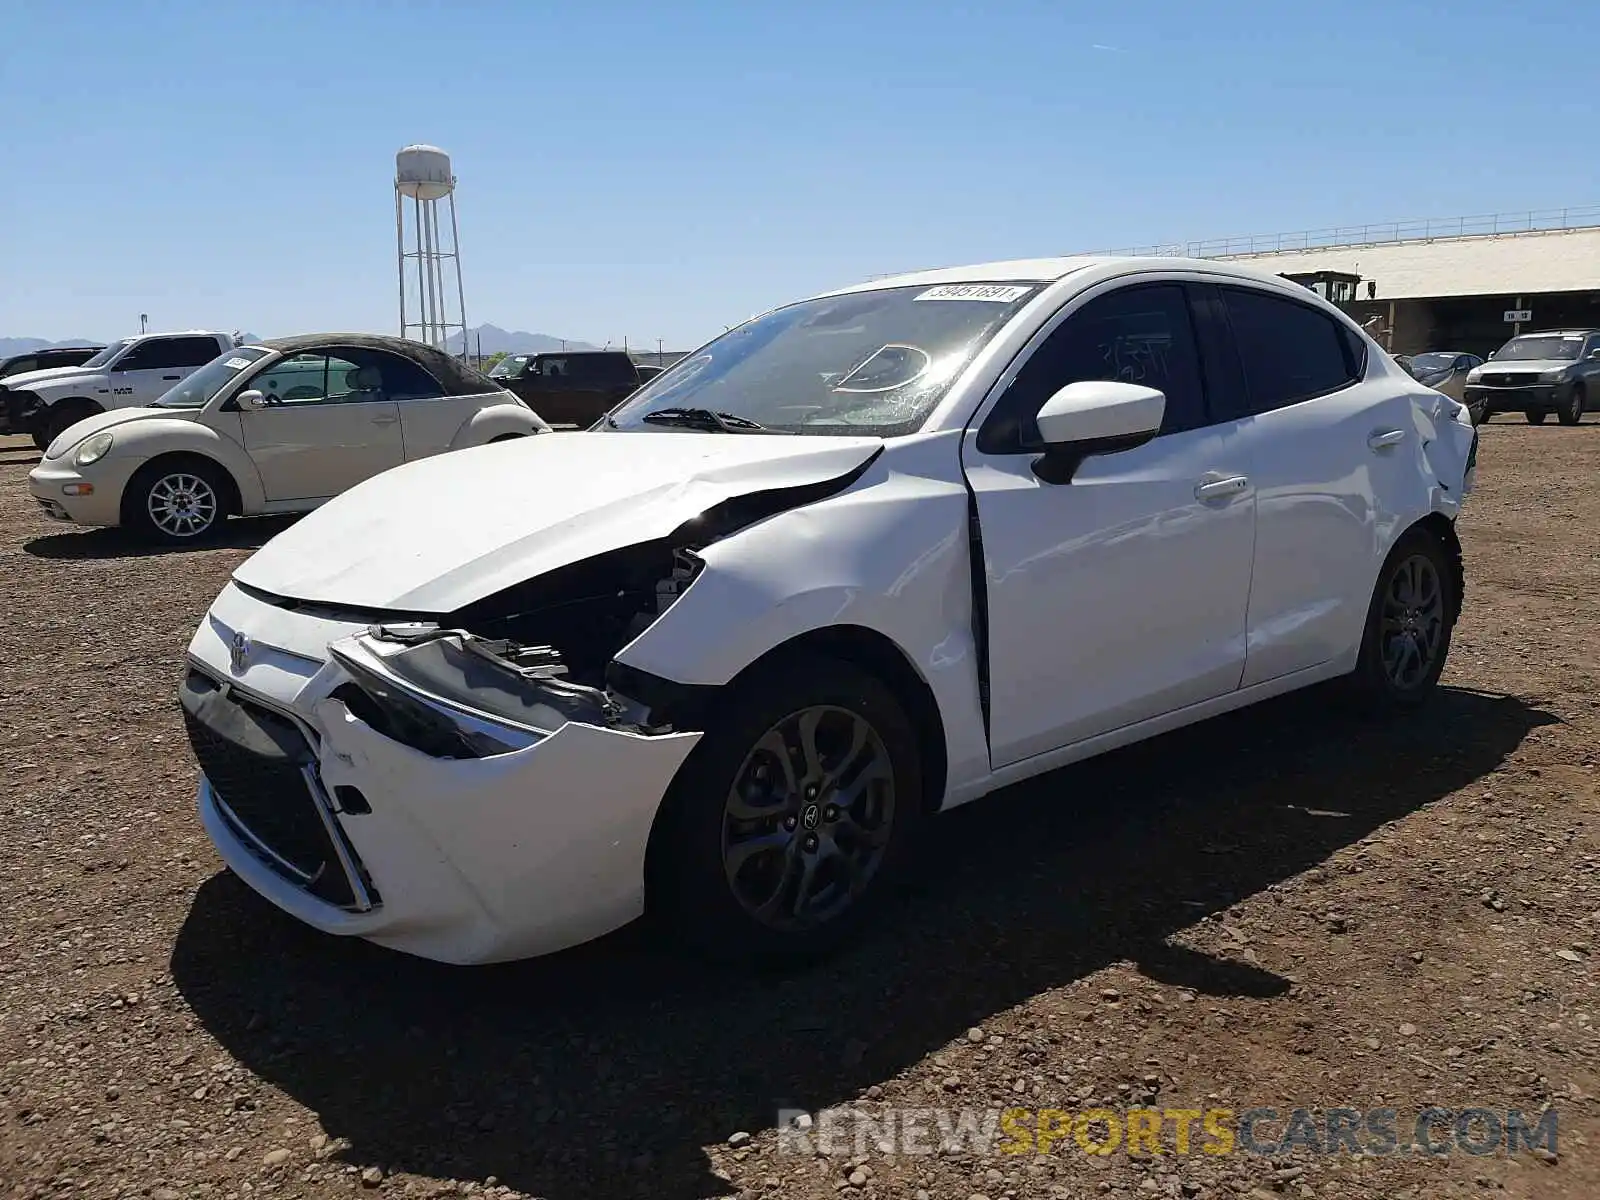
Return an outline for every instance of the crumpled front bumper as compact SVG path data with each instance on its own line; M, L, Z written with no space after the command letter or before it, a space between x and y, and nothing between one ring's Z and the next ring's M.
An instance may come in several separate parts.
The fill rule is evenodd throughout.
M284 796L284 804L313 804L349 857L355 901L336 904L272 859L267 832L249 830L205 777L199 791L200 818L222 857L250 887L290 914L327 933L357 936L425 958L459 964L501 961L549 953L592 939L627 923L643 912L645 850L661 799L700 733L647 734L570 721L512 751L475 758L440 759L382 734L330 694L352 680L335 659L293 670L293 658L267 648L274 670L254 680L270 682L277 696L240 692L247 701L292 715L316 755L308 796ZM235 631L216 614L243 615L237 588L223 596L191 646L191 661L224 685L234 675L224 655ZM275 613L279 625L295 614Z

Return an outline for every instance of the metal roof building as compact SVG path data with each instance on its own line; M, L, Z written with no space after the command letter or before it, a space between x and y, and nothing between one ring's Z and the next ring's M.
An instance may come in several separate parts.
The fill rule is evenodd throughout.
M1354 301L1346 306L1396 354L1448 349L1485 355L1517 332L1564 327L1600 327L1600 206L1386 224L1144 247L1122 252L1228 259L1287 276L1334 271L1360 277Z

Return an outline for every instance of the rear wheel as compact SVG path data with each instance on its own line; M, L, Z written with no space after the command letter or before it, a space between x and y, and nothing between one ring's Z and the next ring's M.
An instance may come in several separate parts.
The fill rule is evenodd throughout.
M1586 398L1585 387L1581 384L1574 384L1568 403L1558 411L1558 420L1563 425L1570 426L1579 424L1585 410Z
M679 937L708 958L748 964L802 961L827 952L860 927L900 880L923 816L922 776L913 727L892 691L875 677L844 661L787 657L736 685L674 782L652 840L648 878L650 909Z
M1445 548L1429 531L1418 528L1404 534L1384 563L1372 597L1357 665L1348 682L1365 707L1380 712L1419 706L1431 693L1445 665L1459 604L1455 580Z
M229 494L220 468L204 460L191 458L152 462L135 474L127 486L123 502L123 524L146 539L172 545L193 544L213 533L226 515L225 497Z
M1527 411L1525 415L1527 422L1534 425L1542 425L1546 420L1548 416L1548 412L1544 410Z

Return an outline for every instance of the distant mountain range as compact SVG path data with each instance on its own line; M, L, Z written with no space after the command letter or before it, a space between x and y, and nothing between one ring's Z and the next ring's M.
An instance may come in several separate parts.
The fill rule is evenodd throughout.
M508 331L489 323L467 330L467 352L473 354L481 353L487 355L498 353L536 353L567 350L591 350L600 348L590 343L523 331ZM447 341L447 349L452 353L461 353L461 335L455 335Z
M62 341L53 342L43 339L42 338L0 338L0 357L7 357L18 354L30 353L41 349L58 348L108 344L101 340L86 338L72 338Z

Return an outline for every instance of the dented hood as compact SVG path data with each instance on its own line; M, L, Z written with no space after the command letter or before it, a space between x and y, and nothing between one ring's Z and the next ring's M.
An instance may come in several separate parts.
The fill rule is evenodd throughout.
M684 522L724 500L773 489L828 482L861 467L883 444L879 438L651 431L552 433L433 456L384 472L340 495L272 539L233 573L238 582L281 596L338 606L444 614L553 569L610 550L664 536Z

